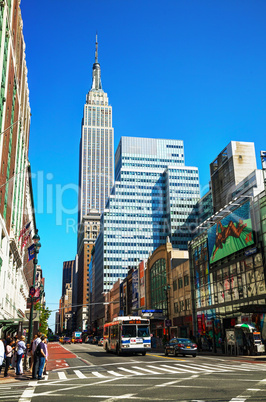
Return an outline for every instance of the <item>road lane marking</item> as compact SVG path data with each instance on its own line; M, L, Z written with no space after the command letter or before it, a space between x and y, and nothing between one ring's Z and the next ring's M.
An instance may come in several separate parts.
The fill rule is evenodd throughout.
M185 359L178 358L174 357L164 356L155 355L147 353L147 356L151 356L159 358L164 358L172 360L185 361Z
M170 385L176 384L182 381L184 381L184 379L179 379L177 380L161 384L154 385L157 387L166 387ZM196 378L200 377L198 376L200 375L193 375L187 378L186 379L186 380L190 380Z
M191 367L193 369L195 368L197 370L206 372L210 372L214 371L209 368L200 367L195 364L193 364L195 365L191 364L188 366L185 367ZM177 367L182 369L184 369L179 366L181 366L180 364L176 364Z
M87 378L82 372L78 370L74 370L74 372L77 376L78 377L82 379L85 378Z
M173 370L173 369L177 371L175 372L188 372L194 374L197 372L195 368L193 371L193 367L191 370L186 369L182 367L174 367L166 365L162 365L161 367L169 368Z
M129 373L133 375L143 375L143 373L141 373L131 370L121 367L118 367L119 370L122 370Z
M30 402L33 396L35 389L36 388L31 386L27 388L26 388L22 394L19 400L17 401L20 402Z
M148 367L158 370L158 369L163 371L167 371L165 372L176 374L176 373L177 372L172 369L167 369L160 366L147 365L147 367Z
M142 370L149 373L154 374L159 374L159 373L148 369L136 366L133 366L131 367L139 370Z
M63 380L67 378L65 373L63 372L58 372L58 375L59 379Z
M110 374L118 377L123 377L123 375L114 371L106 371Z
M97 371L93 371L90 373L97 377L101 378L105 378L107 377Z

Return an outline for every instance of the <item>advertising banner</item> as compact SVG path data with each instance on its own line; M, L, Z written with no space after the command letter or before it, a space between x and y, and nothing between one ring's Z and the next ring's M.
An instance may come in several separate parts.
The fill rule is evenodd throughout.
M142 261L139 265L139 280L140 300L140 306L138 307L144 307L145 305L145 261Z
M139 305L139 286L138 273L138 269L136 269L132 274L132 308L134 309L138 309Z
M211 264L233 253L251 245L255 243L254 242L250 212L250 203L247 202L213 226L208 231L209 264Z

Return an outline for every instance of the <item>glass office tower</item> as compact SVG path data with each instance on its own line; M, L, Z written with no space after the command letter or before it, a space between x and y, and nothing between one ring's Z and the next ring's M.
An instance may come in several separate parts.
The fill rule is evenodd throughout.
M96 41L95 62L93 65L91 90L88 92L84 109L82 123L82 134L80 144L80 156L79 179L80 186L79 201L79 223L82 223L82 217L88 214L90 210L96 210L102 213L113 185L113 157L114 151L113 138L114 134L112 124L112 108L109 104L107 93L103 92L101 80L101 69L98 60L98 44L96 35Z
M118 278L125 278L130 267L135 267L160 245L165 244L167 235L175 248L187 249L187 243L192 237L192 227L196 221L194 207L200 197L198 168L185 166L183 142L178 140L122 137L118 146L115 157L115 175L116 181L101 218L101 230L95 245L95 257L91 264L91 270L95 271L95 296L99 295L104 291L110 290Z

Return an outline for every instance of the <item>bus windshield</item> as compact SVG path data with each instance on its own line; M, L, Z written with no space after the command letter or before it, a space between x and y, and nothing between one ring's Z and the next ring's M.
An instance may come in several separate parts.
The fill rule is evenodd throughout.
M138 337L148 337L150 336L149 331L149 326L145 325L138 325Z
M136 337L136 325L123 325L122 328L122 337Z

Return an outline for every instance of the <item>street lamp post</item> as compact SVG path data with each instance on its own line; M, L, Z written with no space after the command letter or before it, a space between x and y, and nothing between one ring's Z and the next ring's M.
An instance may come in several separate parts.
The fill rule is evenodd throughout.
M170 285L168 285L164 287L165 295L166 295L166 299L167 315L167 337L169 341L169 313L168 298L168 292L170 289Z
M38 262L37 255L41 246L40 242L40 237L38 234L38 230L36 230L36 234L33 237L33 241L35 246L34 257L33 264L34 262L33 281L32 287L35 289L35 285L36 271ZM33 314L34 306L33 297L31 297L30 317L29 320L28 339L28 344L30 344L32 335Z

